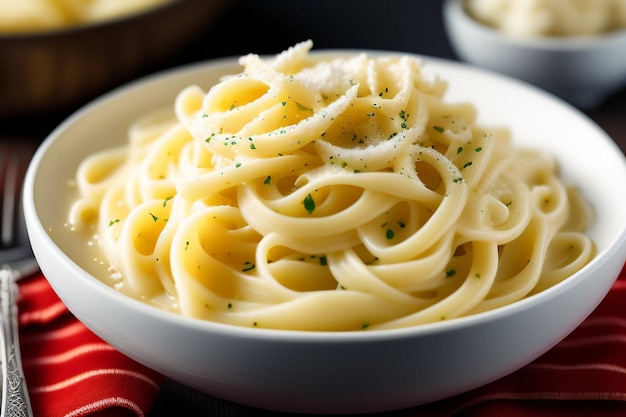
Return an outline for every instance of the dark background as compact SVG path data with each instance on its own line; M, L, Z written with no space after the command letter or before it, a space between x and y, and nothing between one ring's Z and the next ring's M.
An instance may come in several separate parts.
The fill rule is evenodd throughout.
M338 48L377 49L403 51L452 58L453 53L443 29L440 0L363 0L359 1L341 0L312 0L297 1L279 0L267 1L239 0L215 29L210 31L217 36L218 43L209 46L205 53L222 55L231 53L242 54L250 52L274 54L302 40L313 39L315 49Z

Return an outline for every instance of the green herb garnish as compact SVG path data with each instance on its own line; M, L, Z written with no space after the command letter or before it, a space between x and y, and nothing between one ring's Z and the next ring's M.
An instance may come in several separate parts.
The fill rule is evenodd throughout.
M311 194L309 193L305 198L303 201L304 207L306 211L310 214L314 213L315 207L315 202Z

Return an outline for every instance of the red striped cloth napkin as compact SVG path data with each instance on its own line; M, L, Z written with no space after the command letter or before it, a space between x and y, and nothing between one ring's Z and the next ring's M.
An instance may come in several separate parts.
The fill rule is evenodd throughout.
M626 267L607 296L596 310L571 334L547 353L517 372L485 386L446 400L389 414L395 417L413 416L428 417L534 417L538 416L563 417L622 417L626 416ZM41 275L37 274L20 282L20 326L23 361L35 416L145 416L156 398L163 377L125 357L88 330L69 313ZM240 415L246 415L245 406Z
M24 369L35 417L64 417L96 416L100 417L145 416L159 393L162 376L123 355L90 331L69 312L40 273L19 281L20 297L18 301L21 350Z

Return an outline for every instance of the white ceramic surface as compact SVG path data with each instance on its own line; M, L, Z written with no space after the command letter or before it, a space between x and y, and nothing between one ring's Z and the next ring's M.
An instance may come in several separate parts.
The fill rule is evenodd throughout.
M469 16L465 11L463 5L464 0L445 0L443 7L444 25L452 46L458 57L469 63L506 74L536 85L568 101L581 109L590 109L600 104L610 95L626 87L626 29L621 30L598 36L562 38L515 38L480 23Z
M450 83L448 101L468 100L478 106L480 123L510 127L518 143L556 153L566 180L580 184L584 194L593 204L597 217L589 232L597 244L598 256L583 270L549 290L504 308L462 319L400 330L345 333L321 333L240 328L185 318L149 306L118 293L89 274L91 260L81 251L71 250L64 228L69 202L66 180L73 178L78 162L93 151L123 143L129 122L146 112L172 103L177 92L192 83L208 88L223 74L240 72L234 59L197 64L143 79L106 95L74 114L50 134L36 153L27 173L24 201L28 229L35 254L46 277L70 310L94 332L130 357L174 379L202 391L235 402L279 411L321 413L365 413L405 408L445 398L488 383L519 368L541 355L572 331L601 301L618 275L626 258L626 162L623 154L605 133L577 110L525 84L461 64L425 57L425 72L441 76Z

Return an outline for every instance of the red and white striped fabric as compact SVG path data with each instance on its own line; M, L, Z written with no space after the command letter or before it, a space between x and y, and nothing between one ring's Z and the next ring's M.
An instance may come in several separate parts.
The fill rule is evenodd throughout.
M626 267L606 298L594 312L571 334L546 354L520 370L495 382L467 393L435 403L392 413L393 417L440 417L444 416L467 417L535 417L539 416L562 417L609 417L626 416ZM68 312L40 274L20 282L20 326L23 361L35 416L145 416L158 394L163 377L127 358L105 343L88 330Z
M20 337L23 362L34 415L50 417L64 416L68 417L89 416L145 416L158 395L163 376L131 360L100 339L69 313L65 306L58 298L40 273L19 282L20 289L19 312Z

